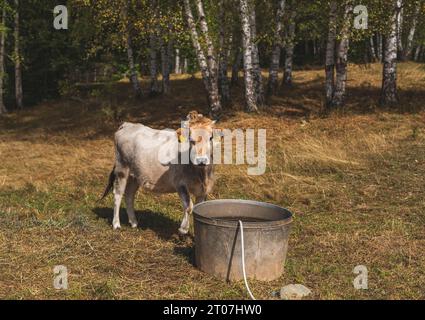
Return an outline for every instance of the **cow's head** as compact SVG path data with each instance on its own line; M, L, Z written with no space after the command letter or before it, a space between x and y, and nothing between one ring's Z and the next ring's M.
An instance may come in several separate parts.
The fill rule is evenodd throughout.
M192 164L202 166L212 164L212 144L215 122L216 122L200 114L195 111L191 111L188 115L184 124L185 128L179 128L177 132L180 142L184 142L188 139L190 147L190 160Z

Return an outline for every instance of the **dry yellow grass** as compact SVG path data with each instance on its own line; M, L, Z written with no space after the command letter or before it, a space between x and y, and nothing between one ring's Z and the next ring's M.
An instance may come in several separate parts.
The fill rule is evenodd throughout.
M380 65L350 66L347 106L343 111L322 118L323 70L296 71L294 75L296 86L271 99L269 108L257 114L242 113L243 99L240 86L234 90L234 105L225 112L220 125L225 128L267 128L267 172L257 177L246 175L246 166L217 166L218 182L212 198L248 198L275 203L290 208L295 216L285 274L281 279L270 283L252 281L252 289L258 298L272 298L272 293L285 284L300 282L313 289L313 299L425 298L425 256L425 199L423 191L425 171L425 114L423 110L425 73L424 65L408 63L400 66L400 85L402 102L397 110L380 110L376 105L380 82ZM191 238L182 241L176 234L182 211L177 196L139 193L136 208L141 228L134 230L125 227L119 233L111 230L112 201L97 202L113 162L112 135L121 120L137 121L157 128L178 127L181 116L193 109L205 112L205 102L201 80L186 75L172 78L172 94L166 97L146 98L140 102L131 99L130 87L126 81L106 87L96 86L80 102L66 99L50 102L0 119L0 298L132 299L137 298L248 298L242 283L227 284L197 270L193 265L193 243ZM69 290L61 292L53 288L53 265L65 264L70 271ZM353 267L361 263L369 268L369 290L358 291L353 288Z

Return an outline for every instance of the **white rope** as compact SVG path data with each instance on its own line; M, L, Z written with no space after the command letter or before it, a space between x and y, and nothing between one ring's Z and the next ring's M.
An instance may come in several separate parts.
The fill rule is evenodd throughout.
M244 280L246 288L252 300L256 300L251 291L249 287L246 274L245 263L244 244L243 225L242 221L240 219L239 221L241 236L241 257L243 273Z

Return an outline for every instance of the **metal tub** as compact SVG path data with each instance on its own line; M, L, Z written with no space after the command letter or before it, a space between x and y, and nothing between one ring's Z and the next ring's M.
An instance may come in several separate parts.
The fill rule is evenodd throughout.
M282 275L288 247L288 241L292 220L292 214L287 209L271 204L261 202L245 200L213 200L198 204L193 208L195 240L195 262L197 267L204 272L218 276L226 280L243 280L241 257L241 234L238 221L242 220L243 226L246 274L248 278L260 280L274 280Z

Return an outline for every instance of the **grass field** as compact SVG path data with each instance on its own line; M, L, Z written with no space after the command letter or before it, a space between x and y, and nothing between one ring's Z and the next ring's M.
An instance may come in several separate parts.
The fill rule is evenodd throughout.
M239 198L260 200L282 205L294 212L294 222L284 276L270 283L251 281L251 288L257 298L268 299L282 286L291 283L301 283L312 289L311 299L425 299L425 69L424 65L405 63L399 67L400 106L391 111L377 108L380 83L380 65L350 66L346 109L325 117L321 115L324 74L323 70L297 70L294 75L295 87L283 91L269 102L270 106L257 114L243 114L242 80L231 109L226 110L220 124L223 128L267 128L267 172L261 176L247 176L245 166L217 166L217 186L211 198ZM181 117L193 109L205 113L206 103L201 80L187 75L172 78L172 94L167 97L146 98L139 103L131 98L129 84L125 81L110 85L94 85L80 93L79 98L50 101L16 114L10 114L0 118L0 298L13 299L175 299L207 298L228 299L248 298L242 282L228 284L197 270L193 265L193 239L179 239L177 232L181 217L181 204L176 195L160 196L139 192L136 203L139 229L129 228L124 208L122 212L123 229L114 232L111 227L112 198L97 203L113 163L113 134L121 120L141 122L156 128L177 128ZM58 291L53 288L54 265L66 265L70 273L68 291ZM369 270L369 290L353 289L353 267L364 264Z

